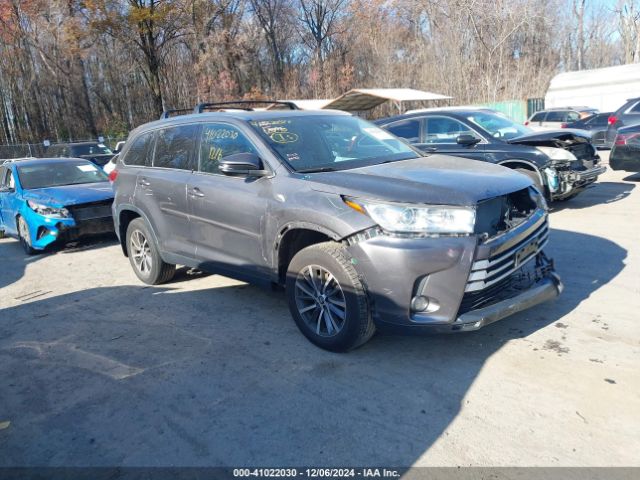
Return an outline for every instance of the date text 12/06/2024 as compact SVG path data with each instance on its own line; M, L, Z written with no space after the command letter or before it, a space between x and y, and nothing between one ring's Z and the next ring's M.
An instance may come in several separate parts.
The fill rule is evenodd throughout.
M237 478L270 477L275 478L279 477L292 478L296 477L313 478L396 478L401 477L401 472L397 470L384 468L306 468L302 469L290 468L243 468L233 470L233 477Z

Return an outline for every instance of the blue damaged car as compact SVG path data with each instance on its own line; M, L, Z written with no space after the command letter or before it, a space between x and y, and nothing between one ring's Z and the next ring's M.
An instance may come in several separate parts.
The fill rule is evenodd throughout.
M74 240L82 236L113 232L113 223L111 213L111 205L113 201L113 190L106 174L92 163L83 159L61 158L59 159L28 159L14 160L0 164L0 235L7 235L18 239L27 254L33 254L44 249L55 242L64 243Z

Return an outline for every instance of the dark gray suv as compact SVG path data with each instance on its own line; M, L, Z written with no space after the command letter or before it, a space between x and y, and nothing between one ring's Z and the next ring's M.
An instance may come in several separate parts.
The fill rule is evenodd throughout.
M450 332L474 330L558 295L563 288L551 262L543 252L549 233L545 200L528 177L498 165L441 155L426 156L376 126L344 112L322 111L253 111L249 109L198 113L170 118L143 125L132 132L116 166L113 216L122 247L137 276L145 283L157 284L171 280L176 264L212 271L247 281L285 286L292 315L303 334L317 346L334 351L346 351L366 342L378 327L398 330Z

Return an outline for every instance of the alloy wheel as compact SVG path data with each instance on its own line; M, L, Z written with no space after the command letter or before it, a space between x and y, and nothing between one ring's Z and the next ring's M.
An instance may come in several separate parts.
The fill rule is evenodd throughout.
M298 273L295 284L295 299L298 312L307 325L319 336L330 337L337 335L344 327L346 320L346 301L344 293L339 283L333 274L326 269L316 265L309 265Z
M131 235L130 242L130 253L132 256L134 265L142 275L146 276L150 274L153 263L150 246L145 234L139 230L135 230Z

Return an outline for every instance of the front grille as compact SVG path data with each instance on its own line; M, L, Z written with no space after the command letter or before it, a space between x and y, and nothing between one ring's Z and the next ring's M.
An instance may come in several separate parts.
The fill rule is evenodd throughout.
M78 222L87 220L98 219L112 216L111 209L112 200L108 200L106 201L96 202L78 205L75 205L67 207L74 219Z
M472 265L471 272L465 288L465 292L475 292L483 290L495 285L504 280L525 264L536 257L546 244L548 240L549 230L547 220L532 233L507 250L494 255L487 259L475 261Z
M114 225L111 217L105 217L103 218L92 219L79 222L73 227L61 229L59 236L59 240L63 243L73 241L85 236L98 235L110 233L114 233Z
M535 262L529 262L513 271L508 276L485 288L479 291L467 292L464 295L458 313L459 316L470 311L489 306L516 296L530 288L536 283L546 276L553 270L553 264L540 252L535 257Z

